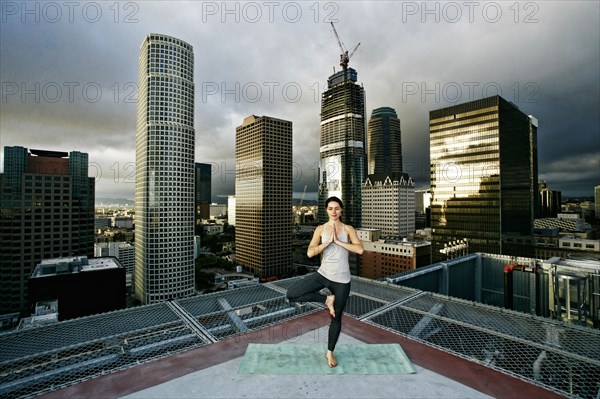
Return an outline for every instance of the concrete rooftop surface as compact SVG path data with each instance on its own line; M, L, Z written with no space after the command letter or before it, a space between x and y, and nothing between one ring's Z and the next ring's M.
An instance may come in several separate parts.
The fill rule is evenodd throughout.
M600 331L518 312L406 287L355 277L344 316L340 344L399 344L417 371L414 375L305 375L239 374L238 370L249 343L287 344L296 343L320 345L326 343L330 316L323 304L293 304L285 299L286 290L302 276L263 284L85 317L29 329L0 334L0 398L364 398L597 398L600 387Z

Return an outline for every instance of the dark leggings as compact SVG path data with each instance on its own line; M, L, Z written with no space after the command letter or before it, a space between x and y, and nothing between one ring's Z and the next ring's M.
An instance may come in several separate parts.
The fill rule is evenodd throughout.
M315 302L324 303L326 300L326 296L317 292L324 288L328 288L335 297L334 303L335 317L331 317L331 321L328 334L328 350L333 351L341 332L341 324L342 316L350 291L350 283L339 283L331 281L326 278L318 272L314 272L299 281L287 290L287 297L290 301L297 302Z

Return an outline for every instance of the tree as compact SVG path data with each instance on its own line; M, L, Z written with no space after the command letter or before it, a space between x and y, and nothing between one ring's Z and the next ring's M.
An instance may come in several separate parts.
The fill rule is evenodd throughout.
M115 242L120 242L125 241L125 237L126 238L124 233L120 231L119 231L112 236L112 241Z

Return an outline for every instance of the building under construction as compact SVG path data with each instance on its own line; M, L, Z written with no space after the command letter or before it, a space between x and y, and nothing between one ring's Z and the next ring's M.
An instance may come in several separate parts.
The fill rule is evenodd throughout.
M344 203L344 222L348 223L357 227L361 226L361 185L366 174L365 151L365 97L364 88L357 84L357 70L348 67L348 62L360 44L355 47L350 56L343 46L333 26L334 32L341 50L340 63L342 70L335 73L328 78L328 88L322 95L320 147L319 215L319 222L328 221L324 201L331 196L338 196Z

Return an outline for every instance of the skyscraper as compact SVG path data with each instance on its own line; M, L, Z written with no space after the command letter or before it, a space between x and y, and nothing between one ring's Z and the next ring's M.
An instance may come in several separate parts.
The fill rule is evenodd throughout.
M415 230L415 184L407 174L402 173L402 152L400 122L394 109L390 107L381 107L374 110L368 123L368 169L369 173L362 185L362 227L380 229L384 235L400 237L406 237Z
M357 72L352 68L345 68L328 78L328 89L322 94L320 148L319 193L319 221L324 222L328 220L324 204L326 199L331 196L338 196L344 203L343 221L359 228L361 224L361 186L366 173L365 156L365 93L363 87L357 84Z
M368 174L382 174L386 175L395 174L400 174L403 172L402 161L402 151L400 122L394 109L390 107L381 107L373 110L368 125Z
M236 234L236 262L246 270L263 277L286 274L290 271L292 260L292 236L293 232L292 195L292 122L265 116L256 116L252 115L244 119L243 124L236 128L236 171L235 196L236 208L235 212Z
M596 186L595 187L594 191L595 203L595 217L598 219L600 219L600 185Z
M453 247L464 245L461 240L467 239L469 252L480 252L521 256L533 252L532 237L533 222L538 204L537 159L537 120L523 113L513 104L498 96L494 96L430 112L430 151L432 247L433 262L446 259Z
M182 40L165 35L149 34L144 41L140 50L136 145L136 209L135 244L136 260L134 280L136 297L144 304L192 295L195 291L194 266L194 150L195 139L194 122L194 60L192 46Z
M196 219L195 223L197 227L200 223L200 219L210 219L211 189L212 167L210 164L199 163L195 163L195 215Z
M88 177L88 154L76 151L68 152L36 150L16 146L4 148L4 173L0 175L0 206L2 213L0 220L0 314L15 312L29 313L27 309L27 279L38 263L47 258L67 257L73 255L93 257L94 253L94 209L95 179Z
M556 218L558 214L561 210L561 191L554 190L549 188L546 181L540 181L539 184L540 208L539 213L535 218Z

